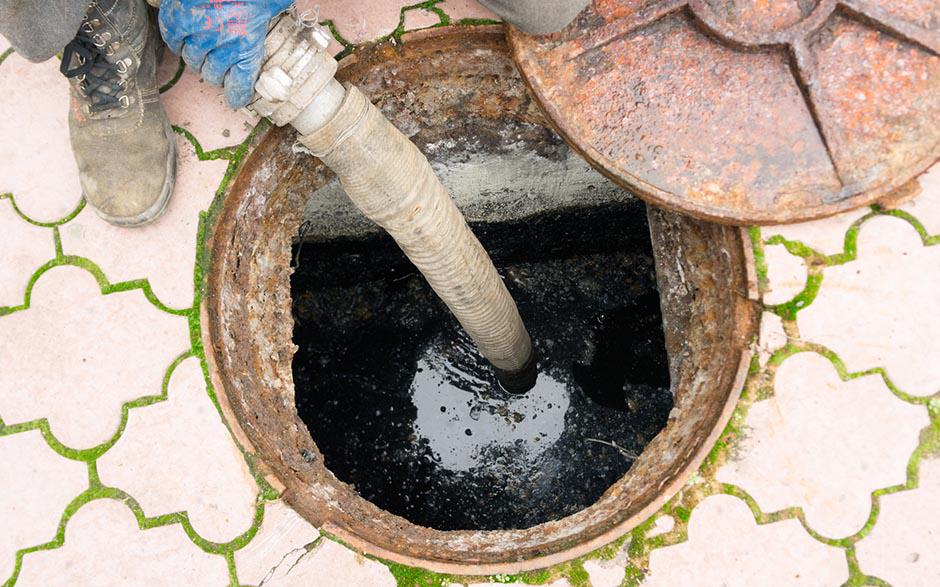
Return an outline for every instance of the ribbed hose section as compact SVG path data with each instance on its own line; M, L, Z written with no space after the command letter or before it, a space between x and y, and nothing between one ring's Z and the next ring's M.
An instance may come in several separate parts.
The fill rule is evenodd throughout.
M515 304L488 255L445 190L422 153L380 113L356 87L347 86L344 101L334 116L320 129L303 137L300 141L337 174L348 196L363 213L389 233L470 335L483 355L492 363L503 386L509 391L519 393L532 388L536 375L532 344Z

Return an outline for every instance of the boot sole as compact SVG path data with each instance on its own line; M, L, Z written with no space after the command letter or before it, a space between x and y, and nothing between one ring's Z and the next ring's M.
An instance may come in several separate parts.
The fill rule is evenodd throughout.
M113 216L103 213L92 206L97 215L110 224L121 227L132 228L146 225L155 221L163 215L167 207L175 186L177 157L177 149L174 131L167 120L165 124L166 136L170 146L167 162L167 175L160 196L151 207L141 213L134 216Z

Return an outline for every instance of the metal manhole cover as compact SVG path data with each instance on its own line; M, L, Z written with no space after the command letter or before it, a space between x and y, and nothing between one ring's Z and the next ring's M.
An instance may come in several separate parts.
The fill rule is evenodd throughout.
M940 0L594 0L567 29L554 35L533 37L512 29L510 36L514 56L533 92L561 133L601 170L655 204L695 216L728 223L776 223L811 219L868 204L910 181L940 157Z

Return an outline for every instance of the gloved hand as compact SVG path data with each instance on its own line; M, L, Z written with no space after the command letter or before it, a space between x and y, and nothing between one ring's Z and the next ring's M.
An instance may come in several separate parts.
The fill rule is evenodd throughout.
M264 56L264 40L270 21L292 4L292 0L162 0L159 12L159 22L161 34L171 51L182 56L185 62L200 74L207 83L217 86L223 86L226 100L231 107L238 108L247 105L251 98Z

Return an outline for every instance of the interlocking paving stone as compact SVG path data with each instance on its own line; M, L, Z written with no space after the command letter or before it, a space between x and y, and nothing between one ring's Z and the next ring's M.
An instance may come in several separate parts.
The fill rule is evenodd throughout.
M297 0L298 11L307 11L313 15L318 5L321 20L332 20L337 30L348 43L357 44L370 41L393 32L399 24L401 9L405 4L380 0Z
M494 13L474 0L445 0L436 5L449 15L453 23L464 19L500 20L501 19Z
M766 366L767 362L774 352L785 346L788 342L788 338L784 330L782 319L776 314L769 312L763 312L761 319L758 342L758 358L761 366Z
M225 104L222 88L212 86L202 81L197 74L187 67L175 85L161 95L161 100L171 124L185 128L195 136L204 150L208 151L239 144L244 140L259 120L241 110L233 110ZM172 53L167 52L171 60L179 62ZM193 108L193 104L200 104L198 109Z
M916 198L902 205L898 208L915 216L925 227L930 235L940 235L940 164L934 166L918 179L922 191Z
M854 223L868 213L869 209L860 209L813 221L797 224L766 227L762 228L762 236L766 239L779 235L790 241L798 241L827 256L843 252L845 234Z
M807 269L802 258L790 254L783 245L770 245L765 247L765 258L767 265L767 273L768 281L767 288L763 295L764 304L773 305L781 304L789 301L805 288L807 277Z
M824 345L839 355L851 372L884 367L892 381L904 392L918 397L940 392L940 336L940 294L940 246L925 247L913 227L902 219L885 216L872 219L863 225L858 236L858 260L825 269L823 284L815 301L797 316L802 337L806 340Z
M626 567L629 558L627 553L628 541L612 559L591 559L584 562L583 567L588 574L590 579L590 583L592 587L620 587L624 581L626 572Z
M863 572L876 576L895 586L919 586L926 587L940 585L940 460L921 460L919 487L913 490L882 496L879 519L872 533L857 544L857 556Z
M136 289L103 295L92 274L82 268L63 266L53 268L41 275L32 290L31 307L0 318L0 356L4 359L0 373L0 417L9 425L48 417L52 433L64 444L74 449L87 449L109 440L120 425L122 404L143 396L159 395L167 366L190 346L187 320L159 310L146 299L142 290Z
M175 191L164 215L152 224L130 230L111 225L98 218L88 206L73 220L60 229L64 253L84 256L98 263L111 281L147 278L155 294L162 303L174 308L186 308L193 304L193 275L195 259L194 253L199 221L199 212L208 208L227 168L228 162L224 160L199 161L191 144L181 137L176 137L179 150L178 173Z
M903 402L892 394L878 375L871 375L843 382L828 359L814 353L800 353L785 360L777 371L774 396L751 406L746 422L747 436L738 446L738 457L718 471L717 480L739 486L754 498L765 514L792 506L802 506L810 527L827 537L838 538L858 533L869 517L872 490L905 483L907 462L917 445L920 432L929 421L925 408Z
M57 58L38 64L33 64L14 53L0 64L0 112L4 112L0 119L0 157L3 171L0 175L0 193L12 192L21 211L36 222L53 222L71 213L81 202L81 189L79 184L77 166L71 151L67 124L69 101L67 80L59 72Z
M307 552L306 547L314 542L319 536L319 531L301 517L282 501L266 504L263 521L258 532L248 545L236 552L235 559L240 582L244 584L258 585L263 584L268 585L272 579L285 575L290 567Z
M60 585L129 586L157 585L194 586L228 584L228 570L223 556L207 554L196 547L188 538L179 524L141 530L131 510L121 503L110 499L101 499L86 504L70 519L66 528L64 545L59 548L25 555L18 586L52 587Z
M675 526L675 519L669 515L664 514L657 517L653 526L646 534L647 537L655 537L672 531Z
M196 532L205 539L222 543L230 541L247 531L252 525L258 488L244 460L206 392L202 371L198 359L191 357L182 361L171 374L167 401L130 412L125 432L116 444L98 460L98 471L103 484L125 490L139 501L145 513L150 516L186 511Z
M42 264L54 258L55 252L52 229L31 225L16 214L11 199L0 199L0 233L3 237L0 253L0 306L18 306L23 304L27 285L30 278Z
M431 11L423 9L414 9L405 12L404 27L405 31L420 29L436 25L440 23L440 19L439 15Z
M339 544L328 539L321 539L309 552L299 558L288 568L279 567L279 572L267 581L264 587L396 587L396 581L389 569L380 563L366 558Z
M720 495L708 498L694 509L689 523L688 540L680 544L655 550L650 555L650 567L643 587L667 586L674 587L710 585L775 585L841 585L849 576L844 552L810 538L796 519L758 526L744 502L732 496Z
M66 507L88 484L87 468L84 463L67 459L55 453L45 442L40 431L32 430L0 437L0 529L0 581L10 577L14 570L16 551L48 542L55 538L60 519Z

